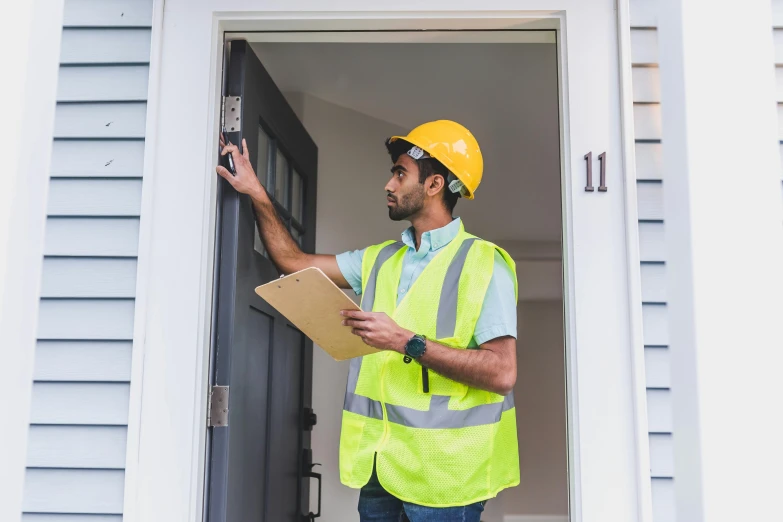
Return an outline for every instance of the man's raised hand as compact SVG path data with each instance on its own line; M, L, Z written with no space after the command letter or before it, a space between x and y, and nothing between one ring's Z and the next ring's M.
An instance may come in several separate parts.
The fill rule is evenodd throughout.
M221 156L231 153L237 175L232 174L229 170L219 164L216 168L217 174L227 180L235 190L241 193L250 195L254 199L262 199L268 197L265 190L258 179L250 162L248 149L245 138L242 141L242 153L240 153L239 148L230 142L225 143L222 134L220 138Z

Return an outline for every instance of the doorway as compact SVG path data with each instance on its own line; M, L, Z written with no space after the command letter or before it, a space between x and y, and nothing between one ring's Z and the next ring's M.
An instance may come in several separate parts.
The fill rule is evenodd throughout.
M332 42L234 42L229 52L227 113L240 110L242 137L248 140L252 161L294 238L308 251L338 253L398 237L406 226L387 219L384 190L390 164L383 142L389 136L403 134L424 121L451 118L469 127L482 145L486 174L476 201L461 200L455 212L469 231L503 246L518 262L519 293L518 314L518 383L515 393L521 464L521 486L503 492L489 503L483 518L486 522L510 522L536 516L550 522L567 520L568 504L562 254L561 164L556 41L552 30L527 33L525 43L507 41L507 33L464 32L473 42L460 41L448 32L431 34L427 42L368 43ZM239 475L266 491L246 508L271 520L291 511L264 505L274 500L290 503L297 498L304 514L317 505L323 521L355 520L358 492L340 485L337 454L341 414L348 364L335 362L308 342L270 308L245 291L224 292L250 275L261 283L277 277L256 232L251 252L248 240L249 213L225 185L221 192L223 223L221 250L238 250L247 263L221 264L218 296L231 295L235 303L230 320L218 301L219 321L234 323L233 329L219 323L215 366L227 376L227 353L219 351L221 330L241 339L228 349L267 377L244 386L243 415L253 410L266 414L266 421L233 426L232 444L223 430L214 435L210 492L228 483L233 464L226 447L236 445L243 456L259 463L253 471ZM311 406L320 420L305 437L291 414ZM223 495L209 495L210 520L221 519L232 503ZM318 488L309 489L309 469L314 461L320 464ZM296 125L301 124L318 149L317 167L310 164L315 152ZM246 340L260 335L269 340L264 347ZM242 90L242 107L235 107L231 97ZM230 131L240 132L226 118ZM247 317L236 311L251 310ZM248 378L240 372L234 380Z
M562 235L557 63L555 35L538 34L536 43L504 43L499 34L487 35L481 43L439 41L438 35L430 35L427 43L255 42L250 45L319 147L316 252L334 254L397 238L408 224L389 221L383 191L391 164L383 142L387 136L404 134L422 122L450 118L470 128L481 144L486 173L475 200L460 200L453 215L461 217L468 231L503 246L517 261L520 299L518 306L518 377L515 395L521 464L521 486L506 491L488 504L483 519L487 522L506 522L520 516L544 515L566 521L568 495L561 250ZM320 418L312 433L313 458L323 466L322 512L324 522L357 520L356 505L359 493L339 484L338 451L342 402L349 365L335 362L316 347L313 354L313 408ZM311 493L311 506L318 501Z

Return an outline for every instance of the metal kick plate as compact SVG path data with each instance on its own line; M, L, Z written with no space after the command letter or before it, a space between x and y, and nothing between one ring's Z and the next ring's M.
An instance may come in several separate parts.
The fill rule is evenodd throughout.
M210 400L210 421L209 425L213 427L223 427L228 426L229 396L229 386L213 386L212 388Z

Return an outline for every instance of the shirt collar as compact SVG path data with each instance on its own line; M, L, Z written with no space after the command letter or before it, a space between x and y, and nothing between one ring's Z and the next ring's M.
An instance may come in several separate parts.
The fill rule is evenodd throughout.
M421 246L418 252L424 252L435 251L445 246L453 240L459 233L461 226L461 218L458 217L453 219L450 223L440 228L422 233ZM402 233L402 240L404 244L415 250L416 249L414 228L411 226Z

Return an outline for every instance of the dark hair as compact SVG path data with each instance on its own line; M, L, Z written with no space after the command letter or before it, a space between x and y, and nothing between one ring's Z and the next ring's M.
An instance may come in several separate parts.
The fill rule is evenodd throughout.
M451 171L435 158L423 158L416 161L419 169L419 180L420 184L424 184L426 180L430 175L437 174L441 175L444 179L443 197L445 206L450 213L452 213L461 194L451 192L448 186L448 181ZM397 162L398 158L412 148L412 144L404 140L399 139L392 142L387 140L386 145L387 150L391 157L393 163Z

